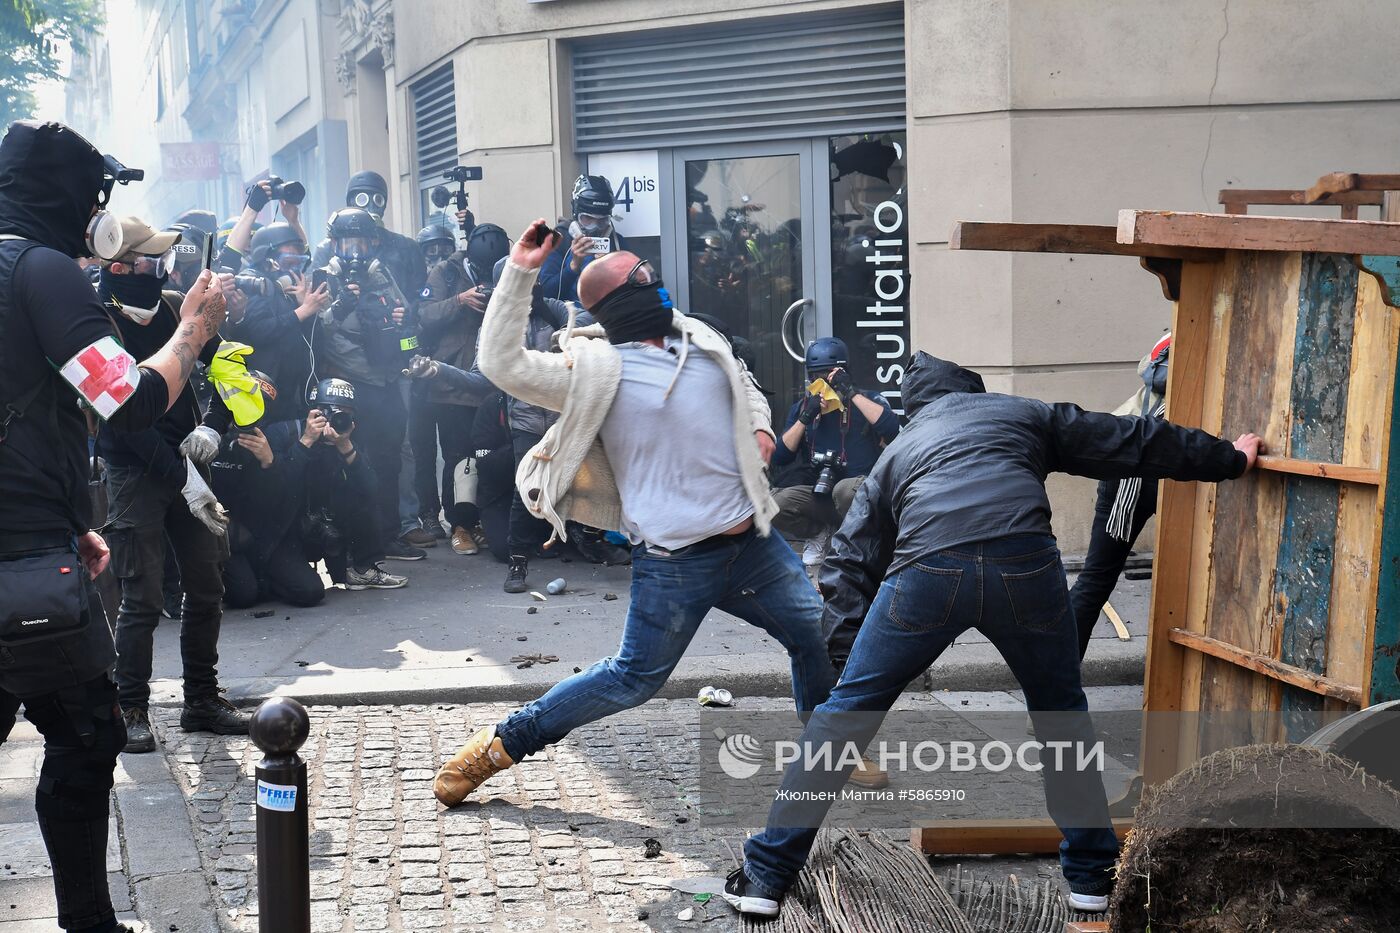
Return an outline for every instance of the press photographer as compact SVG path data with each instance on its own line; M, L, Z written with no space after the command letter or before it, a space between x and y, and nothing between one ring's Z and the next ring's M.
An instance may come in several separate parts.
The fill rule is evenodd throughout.
M595 258L627 249L627 242L614 228L612 216L616 203L613 187L606 177L598 175L580 175L575 182L571 199L572 220L567 231L560 236L560 241L540 269L539 284L548 298L579 302L578 281L583 271Z
M425 552L399 540L399 478L403 462L402 450L408 416L399 383L402 372L416 351L418 340L416 323L392 274L379 258L380 229L368 212L354 207L337 211L328 222L328 236L333 254L312 280L316 287L326 282L332 301L318 314L320 332L315 345L314 365L319 377L341 379L354 386L359 439L378 481L373 490L387 558L416 561L425 557Z
M298 182L285 182L277 176L271 176L249 187L243 210L221 241L215 243L217 255L214 266L221 271L237 273L244 267L253 237L261 228L256 219L258 215L269 203L276 201L282 217L304 244L307 240L306 233L300 222L300 206L306 195L304 186Z
M331 303L329 284L315 285L309 272L305 240L289 223L273 223L259 230L251 240L250 266L234 280L246 304L240 309L232 308L225 331L229 339L250 345L255 351L248 364L272 377L274 383L284 389L271 404L270 421L294 420L303 416L302 403L315 383L313 358L318 315Z
M404 307L412 310L425 284L427 271L423 257L414 239L385 228L383 219L388 203L388 187L382 176L372 171L361 171L352 176L347 186L345 203L347 208L358 209L369 214L377 228L376 241L376 255L410 303ZM318 244L313 254L313 267L323 268L335 253L332 241L332 234L328 234L327 239Z
M802 559L809 565L820 563L828 534L840 525L862 481L884 448L899 432L899 419L879 394L854 388L847 370L849 355L845 343L837 338L819 338L808 345L804 358L809 391L791 407L771 465L790 481L773 495L780 509L772 524L790 541L807 540Z
M473 366L478 331L491 291L494 265L506 256L511 243L503 229L493 223L474 226L465 246L431 269L419 306L422 335L421 354L466 372ZM437 509L432 504L439 501L451 529L451 545L456 554L473 555L480 549L471 531L479 524L479 514L472 504L457 501L455 479L472 453L471 432L479 399L468 399L435 382L414 389L421 408L411 428L419 434L416 449L433 450L435 441L441 445L443 468L439 478L435 458L416 457L418 496L425 521L436 522Z

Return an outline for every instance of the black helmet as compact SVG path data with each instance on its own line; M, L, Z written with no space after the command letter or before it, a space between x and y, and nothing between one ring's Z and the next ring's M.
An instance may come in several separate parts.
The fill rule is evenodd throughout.
M439 224L434 224L424 227L417 233L416 240L419 247L424 248L434 242L445 241L455 248L456 241L454 232L450 229Z
M388 188L384 178L375 171L361 171L351 177L347 186L346 205L366 211L377 219L382 216L387 205Z
M218 221L215 214L207 210L195 209L190 209L179 215L173 223L172 227L181 225L198 229L208 236L213 236L218 230Z
M476 225L468 239L466 247L466 255L473 268L473 272L478 282L484 282L490 277L498 261L509 254L511 244L508 235L500 226L490 223Z
M838 367L848 366L849 354L847 346L841 339L833 337L823 337L812 341L806 348L805 357L805 366L808 371L826 371Z
M287 222L277 222L265 226L252 237L250 258L255 267L274 254L285 244L295 244L304 251L305 245L301 238Z
M202 260L206 244L212 234L192 224L184 222L178 222L171 225L168 230L180 232L180 238L172 247L175 253L176 266L187 266Z
M376 240L380 235L380 229L369 212L356 208L344 208L333 213L327 222L327 236L331 239L350 237L364 237Z
M309 403L315 405L327 405L331 404L346 408L353 408L355 401L355 392L354 387L349 381L333 378L327 378L319 381L312 389L308 398Z
M611 215L615 207L615 196L612 186L606 177L599 175L580 175L574 185L572 195L572 210L574 215L585 214L600 216Z

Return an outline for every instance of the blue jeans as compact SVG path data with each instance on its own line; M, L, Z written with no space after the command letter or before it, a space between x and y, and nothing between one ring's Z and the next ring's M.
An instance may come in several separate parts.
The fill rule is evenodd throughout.
M868 734L851 736L852 720L839 713L886 713L909 682L934 662L959 634L974 626L999 650L1022 687L1030 711L1087 711L1087 702L1081 686L1077 632L1069 602L1063 567L1054 538L1047 535L1020 535L935 552L893 574L882 583L858 635L841 678L829 699L814 712L803 734L802 742L868 742L878 724L878 716L857 717ZM1072 891L1101 895L1110 890L1118 843L1111 827L1102 781L1097 771L1076 769L1066 755L1067 769L1057 770L1042 756L1047 805L1065 838L1060 847L1062 871ZM776 895L785 892L805 864L817 830L797 827L780 801L770 810L767 830L745 842L745 873L754 884ZM781 784L785 791L840 791L850 771L808 771L790 765ZM1094 741L1089 718L1056 716L1035 720L1037 740ZM1092 816L1067 826L1067 813ZM812 803L804 803L806 821L811 819Z
M828 697L835 677L820 630L821 600L805 576L799 558L777 532L765 538L751 530L734 536L712 538L664 557L643 545L634 549L629 611L618 653L561 682L500 724L497 731L506 751L515 762L563 738L575 728L644 703L660 689L678 663L705 616L715 607L757 626L776 639L790 654L794 698L799 710L809 712Z

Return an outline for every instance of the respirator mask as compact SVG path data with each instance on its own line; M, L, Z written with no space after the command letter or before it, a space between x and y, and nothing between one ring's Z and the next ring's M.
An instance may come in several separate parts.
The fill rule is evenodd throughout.
M103 181L97 197L97 209L88 223L84 239L86 248L91 255L104 261L112 261L122 254L124 237L119 218L105 209L114 185L119 183L125 185L132 181L144 180L144 170L127 168L111 155L104 155Z

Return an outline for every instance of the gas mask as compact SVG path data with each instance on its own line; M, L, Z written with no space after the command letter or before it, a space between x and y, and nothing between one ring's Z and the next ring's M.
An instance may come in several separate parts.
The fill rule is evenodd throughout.
M90 255L104 261L110 261L121 255L124 243L124 235L119 217L100 207L93 215L88 224L85 234L85 246Z
M575 221L581 233L586 236L599 238L610 236L612 229L612 218L608 215L596 215L581 213L576 216Z
M353 189L347 192L347 206L355 207L366 211L377 221L381 221L387 205L387 198L386 194L378 190L363 188L359 189Z

